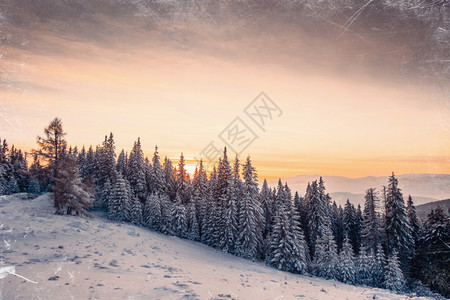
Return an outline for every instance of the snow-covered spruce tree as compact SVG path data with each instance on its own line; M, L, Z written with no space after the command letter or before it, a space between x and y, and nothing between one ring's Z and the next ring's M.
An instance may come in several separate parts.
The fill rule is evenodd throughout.
M210 175L210 179L207 186L208 186L207 190L208 192L207 196L206 201L202 207L202 214L204 217L202 223L202 242L208 245L213 247L218 244L218 238L217 233L218 229L216 227L217 225L215 221L218 202L214 197L217 184L217 176L216 167L214 166L213 170Z
M6 141L7 140L3 140L3 144L1 139L0 137L0 195L7 194L8 178L10 171L11 167L8 160L8 145ZM35 157L37 157L36 154Z
M85 146L83 146L81 151L78 153L77 160L77 164L80 170L80 174L84 180L87 177L87 176L88 175L84 176L82 168L83 168L83 166L86 162L86 151Z
M94 202L94 206L96 207L100 207L107 208L111 192L112 192L112 185L110 180L109 177L100 189L99 187L99 191L97 195L97 199Z
M164 166L164 172L165 184L169 198L172 201L176 200L175 199L176 191L175 174L173 166L171 160L166 157L165 158L164 163L163 168Z
M190 201L187 208L187 219L188 227L187 238L194 241L200 241L200 237L199 224L197 218L196 207L194 201Z
M424 235L420 242L421 247L419 248L418 255L418 259L421 260L419 278L432 289L437 291L446 297L450 297L450 288L448 283L450 282L450 255L449 251L450 239L450 219L447 213L439 206L430 212L424 224Z
M30 180L27 189L27 193L33 194L37 195L41 193L42 191L41 185L39 180L35 177L30 177Z
M355 260L355 279L354 283L357 284L361 284L365 285L372 286L373 282L372 281L372 275L371 271L373 270L372 264L374 263L373 254L368 255L365 249L367 247L363 246L362 245L358 255Z
M145 199L147 190L146 186L145 173L145 164L143 152L141 146L140 138L138 138L137 142L135 142L132 150L129 157L127 169L127 175L126 177L130 184L131 188L134 193L139 199L142 203Z
M126 152L122 149L119 155L117 160L116 169L117 173L123 175L121 176L126 176L127 172L128 156Z
M318 238L316 244L316 252L313 260L312 269L312 273L317 276L329 279L336 279L337 277L338 258L337 251L337 247L334 240L330 225L326 225L320 230L321 234Z
M196 170L193 181L193 185L192 200L195 206L197 214L197 220L199 224L200 235L202 235L204 228L203 229L204 220L207 216L209 203L207 203L208 192L207 187L208 184L207 179L207 175L205 170L203 166L203 162L204 161L200 160L199 166Z
M308 221L308 230L310 237L310 250L312 256L314 257L318 237L323 235L322 230L331 226L330 223L331 223L329 215L328 202L328 197L324 197L324 188L322 178L321 181L321 186L317 185L317 181L312 182L310 189L306 195L305 194L305 199L308 213L307 217Z
M142 205L138 198L137 197L133 197L131 202L130 217L130 222L135 225L142 225L143 221L142 210Z
M166 187L164 175L164 171L160 162L160 159L157 146L155 146L155 149L154 154L152 160L152 166L150 170L149 178L150 182L149 181L148 186L149 192L152 192L161 194L166 193Z
M379 199L376 192L372 187L366 191L364 207L363 215L362 236L362 241L365 247L366 252L371 252L376 253L378 244L381 243L383 231L380 225L380 221L378 215Z
M225 252L232 253L234 254L238 238L238 210L237 203L240 199L237 199L237 192L234 190L240 186L236 187L232 177L229 177L230 182L227 188L227 193L222 195L219 202L223 205L223 232L221 236L218 247Z
M273 229L269 239L266 256L266 264L274 267L280 270L284 270L286 271L292 269L290 257L291 257L293 252L292 245L293 236L290 230L289 212L287 209L287 204L281 203L278 209L274 219Z
M48 176L45 175L45 171L40 162L39 156L37 155L33 155L33 161L29 169L30 177L30 183L28 188L28 192L31 193L35 193L37 192L38 194L44 191L44 186L45 186L49 185L45 182L48 180ZM0 180L1 182L1 178L0 176ZM32 187L35 186L35 188Z
M339 252L342 248L342 246L344 238L344 232L342 219L342 215L339 208L338 207L335 201L333 201L333 203L330 208L330 216L331 226L334 238L336 242L338 250Z
M406 211L411 230L411 234L415 245L418 241L419 241L421 228L420 223L417 216L416 211L411 195L409 195L408 198L407 202Z
M269 265L281 270L302 274L306 272L308 257L307 250L307 246L304 239L303 234L299 226L297 213L291 205L291 208L287 202L281 202L274 220L273 229L268 241L266 257L266 263Z
M27 161L24 155L21 150L14 147L13 145L10 152L9 157L9 162L11 166L11 177L10 179L14 178L17 184L18 191L23 192L27 190L29 179L30 174L29 174Z
M11 175L7 183L7 187L6 194L10 195L12 194L19 193L20 191L20 189L18 183L16 179L13 175Z
M263 218L259 198L259 191L256 171L251 162L250 156L248 156L243 167L243 177L244 181L243 186L243 197L241 201L239 215L239 233L237 253L242 257L254 260L259 257L262 246Z
M374 253L371 252L369 258L370 256L373 260L372 261L370 273L372 274L372 286L378 287L382 287L384 282L385 274L386 262L385 255L383 249L383 248L380 243L377 247L377 251L378 252Z
M175 203L172 205L170 213L171 217L170 219L171 221L171 233L176 236L183 238L187 237L188 223L187 225L186 211L184 205L182 204L181 195L177 194L175 199Z
M360 203L358 205L356 210L355 229L356 234L355 239L352 245L354 250L354 252L356 255L358 254L362 244L362 232L363 220L363 216Z
M94 162L96 161L95 157L95 153L92 147L91 145L83 158L82 155L83 157L82 151L79 156L78 163L82 165L78 166L80 167L80 172L83 179L87 178L89 175L93 175L96 163Z
M350 242L354 250L357 243L358 237L357 211L352 203L351 204L348 198L344 208L342 220L343 224L344 234L348 236L350 240Z
M161 200L158 194L154 193L151 193L147 198L145 203L144 214L145 217L144 222L147 227L151 229L159 231L162 223L162 217Z
M71 215L73 211L77 215L84 215L91 216L87 211L93 202L93 195L89 191L82 181L76 159L73 155L68 154L64 154L58 158L58 171L55 178L55 183L53 187L57 213L62 214L67 213L65 214Z
M243 187L244 183L241 179L240 172L240 161L237 153L236 155L232 171L232 176L233 180L232 185L233 185L234 197L236 200L237 207L237 211L241 210L240 209L241 200L243 196ZM259 199L259 194L258 196L258 201Z
M129 183L119 173L117 178L112 187L112 189L108 203L108 217L113 220L126 221L130 219L130 209L131 205L132 197L130 190Z
M405 280L402 271L400 267L399 259L396 251L394 250L389 256L388 261L386 266L384 282L383 283L383 287L397 292L403 292L405 289Z
M355 259L352 247L349 240L348 236L345 236L343 244L342 250L339 255L339 259L337 277L338 280L348 284L354 284L356 280L356 273Z
M96 174L97 184L101 189L106 182L107 181L114 182L117 174L116 167L116 162L115 145L113 133L111 132L108 138L105 134L105 138L101 146L97 149L96 158Z
M309 255L309 249L305 239L301 224L301 220L300 215L298 211L294 205L291 210L291 228L290 228L294 238L293 243L293 247L292 258L294 267L292 271L296 273L303 274L307 272L308 265L310 260Z
M187 204L190 199L190 180L189 176L186 171L185 166L185 161L183 153L181 153L181 154L177 170L175 176L176 192L177 194L180 198L182 204Z
M387 242L387 248L390 251L397 250L403 271L407 269L408 262L410 258L413 246L413 239L411 233L411 228L408 219L402 193L398 186L398 182L394 174L390 177L386 193L386 200L385 207L386 211L385 222L385 227Z
M416 209L413 202L411 195L409 194L407 204L406 211L411 230L411 233L413 244L411 252L411 259L408 272L408 277L413 278L420 278L421 266L420 268L421 262L418 253L420 251L419 248L421 244L420 239L422 231L421 225L419 221L416 213Z
M225 230L225 220L223 217L225 213L225 209L227 205L226 200L227 200L230 187L228 187L232 184L233 180L232 172L230 164L228 160L226 146L223 152L223 157L219 159L217 178L216 180L211 179L210 182L213 189L213 199L215 202L213 206L211 225L212 225L210 234L210 238L211 246L216 247L220 247L220 243L224 240Z

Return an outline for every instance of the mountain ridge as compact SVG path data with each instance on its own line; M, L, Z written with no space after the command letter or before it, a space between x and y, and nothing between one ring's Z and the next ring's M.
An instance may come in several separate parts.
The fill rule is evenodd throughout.
M438 174L413 173L407 174L396 175L399 182L399 186L403 193L405 201L408 195L411 195L415 204L417 205L440 200L450 198L450 174ZM388 184L388 176L369 176L352 178L343 176L322 176L328 193L337 204L343 205L347 199L356 204L363 204L365 191L369 188L375 188L380 192L383 186ZM305 193L308 182L311 182L320 178L320 175L305 175L301 174L296 176L283 178L281 179L283 183L287 182L293 192L297 190L302 197ZM278 181L271 181L268 186L276 186Z

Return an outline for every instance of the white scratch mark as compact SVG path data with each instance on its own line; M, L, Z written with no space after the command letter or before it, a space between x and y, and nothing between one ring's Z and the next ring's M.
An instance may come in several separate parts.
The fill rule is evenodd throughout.
M2 279L6 277L9 274L16 276L25 280L31 283L38 284L38 282L33 281L25 277L18 274L16 274L14 266L8 266L6 267L0 268L0 279Z
M346 22L342 27L343 27L343 31L341 33L336 39L337 40L346 32L353 23L359 16L363 11L373 0L370 0L365 4L352 15Z

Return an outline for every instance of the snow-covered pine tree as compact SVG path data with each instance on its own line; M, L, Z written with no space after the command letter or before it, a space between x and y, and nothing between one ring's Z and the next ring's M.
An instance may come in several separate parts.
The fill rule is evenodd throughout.
M59 169L59 162L61 157L66 151L67 143L65 139L66 132L64 132L61 119L56 118L50 122L50 123L44 130L44 137L38 136L37 138L38 150L33 150L33 153L37 155L47 163L46 167L49 171L50 181L57 177ZM55 203L55 207L58 207L58 203Z
M330 225L326 225L319 231L322 233L318 237L316 243L316 250L315 255L313 261L313 274L317 276L329 279L336 279L337 275L336 273L338 265L338 260L337 247L333 237L333 234L331 230Z
M157 146L155 146L155 149L154 154L152 160L152 166L150 170L150 181L148 185L149 187L149 192L153 192L161 194L166 193L166 187L164 175L164 171L160 162L160 159Z
M170 219L171 221L171 231L173 235L183 238L185 238L187 234L188 227L186 215L186 211L184 205L182 204L181 195L177 194L175 199L175 203L172 205L170 213L171 217Z
M216 218L216 214L218 210L218 202L215 198L214 200L217 183L217 173L215 165L210 175L210 180L208 181L207 190L208 193L202 209L202 214L204 217L202 223L202 242L208 245L213 247L217 246L219 242L219 238L217 233L219 229L217 227Z
M241 201L239 215L239 230L238 247L237 252L239 256L250 259L255 259L259 256L262 248L263 217L259 197L259 191L256 171L251 162L250 156L248 156L243 167L243 197Z
M372 286L373 282L372 281L372 275L371 271L373 270L373 266L372 265L374 261L373 256L373 254L371 254L367 255L366 248L365 246L361 246L361 248L359 252L359 254L355 260L355 272L356 270L354 284L361 284L369 286Z
M199 165L195 174L193 181L192 201L193 201L196 209L197 215L197 220L199 224L200 235L202 235L204 228L203 229L204 220L207 216L208 212L209 203L207 203L208 199L208 189L207 185L208 185L207 175L205 170L203 166L203 162L204 161L200 160Z
M332 230L334 239L335 239L338 250L339 252L342 248L342 246L344 238L344 231L343 227L342 216L338 207L335 201L334 200L332 206L331 204L330 213L331 226Z
M8 160L8 145L6 141L7 140L3 140L3 144L1 139L0 137L0 195L6 194L7 193L8 185L8 175L11 167ZM36 154L35 157L37 156Z
M372 261L371 267L372 281L372 286L378 287L382 287L385 276L386 261L385 256L383 249L383 248L381 244L377 245L377 250L376 254L371 252L370 254L373 260Z
M80 170L80 175L84 175L82 174L81 173L81 169L84 164L85 164L86 158L86 150L84 145L83 144L82 150L78 153L77 158L77 163ZM85 178L84 176L83 179Z
M143 224L142 207L142 205L138 198L134 196L132 199L131 203L130 218L131 223L138 226Z
M365 197L364 209L363 214L362 237L362 241L365 248L366 252L370 252L377 253L377 245L381 243L383 231L380 225L380 221L378 215L379 199L375 189L370 187L366 192Z
M187 219L188 227L187 238L194 241L200 241L200 237L199 224L197 218L197 216L195 203L193 200L189 202L187 209Z
M16 179L13 175L10 175L9 179L7 183L7 189L6 194L10 195L12 194L19 193L20 191L18 183Z
M29 174L27 161L21 150L14 147L14 145L12 145L9 157L9 162L11 166L11 176L16 180L17 184L18 191L23 192L27 190L29 179L30 174Z
M237 209L239 212L240 208L240 203L243 196L243 181L241 180L240 173L240 161L237 153L236 155L232 172L233 182L232 184L235 195L234 196L237 202Z
M343 225L344 235L348 236L350 240L350 242L352 246L354 245L357 238L356 235L357 235L356 226L357 221L356 220L357 216L356 215L356 210L353 204L351 204L348 198L344 207L342 219Z
M213 189L213 193L215 202L213 206L212 217L211 240L212 246L216 247L220 247L220 243L225 239L225 220L223 217L225 213L225 209L227 206L228 193L230 192L230 186L233 182L232 170L227 156L227 150L225 146L223 153L223 157L219 159L217 178L216 180L210 180L211 186Z
M362 232L363 220L363 216L360 203L359 205L358 203L355 216L356 216L355 221L355 237L354 241L352 245L354 250L354 252L356 255L358 254L362 244Z
M339 259L337 277L338 280L348 284L354 284L356 280L356 272L355 259L353 249L350 243L348 236L345 236L343 244L342 250L339 255Z
M127 169L127 175L126 177L130 184L131 188L134 193L139 199L142 203L145 199L147 190L146 186L145 173L145 164L143 152L141 146L140 137L134 144L134 145L129 157Z
M267 248L266 259L266 264L274 267L280 270L288 270L292 269L290 257L292 256L293 249L292 248L292 243L290 242L293 238L290 228L289 212L285 203L281 203L276 213L274 220L273 228L270 236Z
M162 217L161 200L158 194L152 193L147 198L145 203L144 212L145 220L144 218L144 223L148 228L159 231L162 223Z
M167 158L167 156L166 155L163 166L164 170L165 185L167 189L167 193L169 196L170 201L175 201L176 189L175 174L173 165L171 160Z
M272 194L269 187L267 182L265 178L260 193L260 199L263 215L264 223L263 221L264 226L263 233L263 240L267 240L267 239L270 235L273 221L272 200Z
M33 162L30 167L29 169L30 177L30 183L28 188L28 192L31 193L35 193L37 192L38 194L44 191L44 186L47 186L46 182L48 179L47 175L46 177L45 175L45 171L43 167L42 167L40 163L39 156L37 155L33 155Z
M450 281L450 255L449 251L450 239L450 219L447 213L439 206L429 213L424 224L424 233L418 253L418 259L421 261L419 278L434 290L438 291L446 297L450 297L450 289L448 284Z
M232 181L229 179L233 177L232 172L232 171L228 158L227 153L227 149L228 148L224 147L223 156L219 161L216 186L215 195L215 196L218 200L222 195L227 193L228 186Z
M183 204L187 203L190 199L190 186L189 177L186 171L185 166L185 161L183 153L181 153L181 154L177 170L175 177L176 191L177 194L180 198L182 204Z
M92 147L91 145L86 153L85 159L80 160L80 161L82 164L80 167L81 176L85 179L86 178L91 174L94 174L95 160L95 153Z
M309 249L305 239L301 224L301 218L296 206L292 206L291 217L291 226L290 230L293 236L293 250L291 259L292 259L293 268L291 272L302 274L306 273L310 259L308 254Z
M130 188L127 180L123 178L119 173L112 187L112 189L108 203L108 217L113 220L122 221L126 221L130 219L129 210L131 206L132 196L130 192Z
M400 266L399 257L395 249L389 256L388 261L386 266L384 282L383 283L383 287L397 292L403 292L405 289L405 280Z
M94 206L99 207L107 208L110 196L112 190L112 186L111 182L109 178L108 177L106 181L103 185L99 190L98 196L94 203Z
M386 193L386 205L385 227L387 242L387 247L390 251L397 250L401 264L403 269L406 270L409 258L413 249L413 240L404 202L402 193L398 186L397 178L393 174L389 178L389 182Z
M317 240L320 235L323 238L322 230L331 226L331 223L328 210L328 198L324 198L324 187L319 187L316 180L310 185L310 189L305 196L307 206L308 216L307 214L308 224L308 230L310 237L310 253L314 258Z
M108 138L105 134L105 138L101 146L97 149L96 156L97 157L96 162L96 177L98 185L101 189L108 179L110 182L114 182L117 174L116 167L116 162L115 145L113 133L111 132Z
M116 169L117 173L123 175L121 176L126 176L127 172L128 156L126 152L122 149L119 155L117 160Z
M409 194L407 203L406 210L407 215L411 230L411 232L415 246L418 242L420 237L421 226L416 213L416 209L413 202L411 195L410 196Z
M58 158L58 171L55 178L55 183L53 187L57 213L62 214L66 213L70 216L73 211L78 215L91 215L87 212L93 201L93 196L82 182L75 156L68 154L64 154Z
M227 193L222 195L219 203L223 204L223 227L220 241L218 247L222 249L225 252L232 253L234 254L236 249L238 238L238 208L237 203L240 199L237 199L237 194L236 189L240 187L235 185L232 177L229 177L230 182L227 188Z
M274 219L273 229L268 239L268 242L266 256L266 263L278 269L301 274L306 273L308 259L307 246L299 222L299 217L295 208L286 201L282 201L280 204Z

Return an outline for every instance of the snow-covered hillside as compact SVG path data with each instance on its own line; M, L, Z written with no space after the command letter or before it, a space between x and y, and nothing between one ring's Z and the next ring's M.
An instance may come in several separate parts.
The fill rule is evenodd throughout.
M2 244L0 255L0 299L232 299L407 299L408 297L380 289L353 286L317 278L292 274L266 267L263 263L253 262L220 252L199 243L159 234L133 225L116 223L97 216L91 219L54 215L50 193L31 200L24 194L0 197L0 240Z

